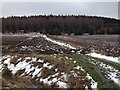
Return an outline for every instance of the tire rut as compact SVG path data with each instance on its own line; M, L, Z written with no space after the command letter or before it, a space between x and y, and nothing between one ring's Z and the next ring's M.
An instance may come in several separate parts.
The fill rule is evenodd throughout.
M94 68L95 72L99 74L99 75L102 79L104 84L104 88L112 88L110 84L108 78L107 80L103 74L102 74L100 69L98 68L100 67L95 67L94 65Z
M88 61L87 59L87 61L83 61L85 64L86 62L86 66L87 65L90 67L94 68L94 70L100 77L103 81L103 88L112 88L110 84L110 80L106 79L105 77L102 73L99 67L95 66L94 66L90 63Z

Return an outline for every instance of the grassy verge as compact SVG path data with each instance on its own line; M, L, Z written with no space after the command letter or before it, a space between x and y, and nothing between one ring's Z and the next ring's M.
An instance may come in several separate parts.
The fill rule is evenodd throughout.
M0 48L7 48L11 47L11 45L1 45Z
M98 74L94 71L94 67L90 66L88 62L89 61L85 59L88 57L84 55L72 55L73 60L77 61L79 63L77 64L83 67L83 70L84 68L86 72L90 74L93 78L94 80L98 82L98 86L99 88L103 88L104 82L103 84L103 80L100 78L99 74Z
M101 79L103 78L100 78L99 74L95 72L94 67L89 64L88 60L91 60L92 58L92 57L84 55L73 55L70 57L72 57L74 61L75 59L78 63L78 65L82 66L86 71L88 73L92 76L94 80L98 82L98 88L104 88L104 82L102 81L105 81ZM102 62L106 64L111 65L108 61L107 63L106 61L101 59L93 58L96 62ZM111 80L109 81L111 82L109 82L112 88L119 88L119 86ZM120 70L120 68L118 67L114 67L119 70ZM112 64L112 66L113 66L113 65Z
M58 55L57 58L61 58L59 57L64 58L61 60L64 60L66 56L68 57L67 61L68 60L71 58L73 59L70 61L77 61L76 65L77 67L77 65L82 66L83 69L92 76L94 80L98 82L98 86L99 88L103 88L104 82L103 84L103 80L100 78L99 74L98 74L94 71L94 67L90 66L87 59L88 59L88 56L83 55L79 55L75 54L73 55Z

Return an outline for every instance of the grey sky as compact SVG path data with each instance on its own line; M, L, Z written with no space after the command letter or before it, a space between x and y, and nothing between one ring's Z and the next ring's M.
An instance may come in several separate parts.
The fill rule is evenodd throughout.
M116 2L3 2L2 5L2 16L9 16L14 15L12 16L25 15L27 16L30 15L49 14L58 14L63 15L61 14L65 15L67 14L71 15L72 14L79 15L77 14L82 15L90 15L88 16L92 15L103 16L107 17L118 18L118 3Z

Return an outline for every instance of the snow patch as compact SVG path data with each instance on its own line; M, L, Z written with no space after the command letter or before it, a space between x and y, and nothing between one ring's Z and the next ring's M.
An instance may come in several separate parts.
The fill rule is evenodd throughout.
M45 61L40 59L39 58L38 62L43 63Z
M57 84L59 88L68 88L69 86L64 82L58 81Z
M59 75L59 73L55 73L57 74L52 75L52 77L55 77Z
M50 69L55 65L48 65L51 64L47 62L43 64L43 67L45 67L49 69Z
M120 80L120 78L118 77L116 72L109 72L108 76L112 79L111 80L115 81L114 82L120 86L120 82L119 84Z
M95 82L91 76L87 73L87 76L86 76L90 81L91 79L91 87L92 89L97 88L97 84L98 86L97 82Z
M56 41L57 40L53 40L49 38L45 35L41 36L44 37L46 40L58 45L70 48L71 49L77 49L69 44L64 43Z
M77 61L73 61L74 65Z
M101 63L99 64L101 68L102 67L105 71L106 69L107 77L107 78L111 79L113 81L118 85L120 86L120 72L118 70L113 67L109 65L103 64L105 63Z
M96 58L105 59L109 61L116 62L114 63L119 63L120 65L119 57L106 56L104 55L93 52L94 53L86 54L88 55Z
M4 61L4 65L5 64L9 65L10 63L11 58L9 57Z
M37 59L38 58L34 57L33 56L32 61L36 61Z
M68 78L67 74L63 74L63 77L64 81L68 81Z
M25 57L26 61L28 59L31 59L31 57Z
M32 75L33 75L32 78L36 76L38 74L39 74L42 69L42 68L35 67L35 70Z
M28 65L25 70L26 73L28 74L36 68L34 67L32 67L30 68L31 65Z
M22 61L15 65L14 70L13 68L12 72L14 75L18 70L22 70L26 68L27 65L29 65L26 61L25 59L24 61Z

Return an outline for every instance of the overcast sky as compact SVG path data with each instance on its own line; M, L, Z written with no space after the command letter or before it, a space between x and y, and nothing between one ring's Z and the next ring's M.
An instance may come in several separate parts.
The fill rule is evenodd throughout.
M18 16L21 15L19 16L27 15L25 16L31 15L33 15L48 14L46 15L51 14L55 14L66 15L70 14L69 15L73 14L78 15L87 15L92 16L90 15L109 17L114 18L118 18L118 2L2 2L2 14L1 16L3 17L10 16L14 15L12 16Z

